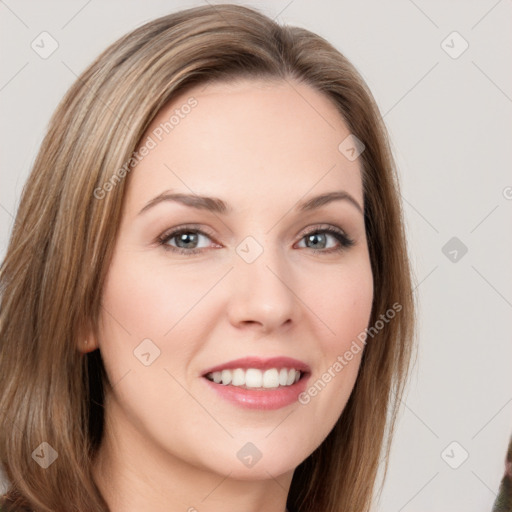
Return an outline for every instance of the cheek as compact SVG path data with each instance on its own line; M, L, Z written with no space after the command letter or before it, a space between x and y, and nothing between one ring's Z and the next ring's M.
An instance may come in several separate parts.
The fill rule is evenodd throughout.
M331 268L325 275L317 275L315 280L309 283L309 298L313 312L320 320L315 324L319 326L316 335L319 363L304 393L299 396L299 402L303 407L304 421L309 425L321 418L321 426L308 439L310 451L314 450L323 440L335 425L343 411L355 384L364 347L358 339L358 335L365 330L368 325L373 301L373 281L370 263L364 256L342 266L333 273Z
M373 281L370 263L364 259L356 264L340 267L339 271L327 273L323 276L316 276L314 281L308 283L307 303L318 317L325 328L325 335L321 336L324 352L331 353L346 349L368 325L373 301Z
M169 410L179 408L186 412L190 396L173 379L170 374L182 381L187 362L198 346L194 341L202 338L201 322L191 322L194 312L193 307L206 292L208 283L191 279L186 272L177 272L165 266L147 265L150 258L134 253L124 254L120 249L111 264L103 291L100 330L100 349L109 381L116 387L115 400L122 404L123 411L131 416L131 421L138 422L144 417L149 419L161 415L161 422L170 422ZM169 392L164 393L169 404L169 409L161 407L162 389Z
M207 292L218 282L218 271L204 271L198 277L197 269L171 266L163 263L156 265L144 254L134 252L128 253L119 250L112 262L103 291L100 330L100 348L107 373L111 382L118 382L129 371L131 381L137 376L145 379L151 374L151 381L141 382L136 393L150 384L169 385L169 375L163 371L168 370L179 378L184 378L188 363L200 349L212 328L210 324L218 316ZM148 367L136 356L149 353L151 362ZM159 381L158 372L163 375L163 384ZM183 391L177 387L177 395L182 395Z
M165 266L147 265L151 258L135 255L113 262L104 290L103 303L112 316L106 315L106 322L121 324L131 335L132 340L148 338L162 340L179 323L186 320L187 314L212 285L205 275L201 278L185 268L179 271Z

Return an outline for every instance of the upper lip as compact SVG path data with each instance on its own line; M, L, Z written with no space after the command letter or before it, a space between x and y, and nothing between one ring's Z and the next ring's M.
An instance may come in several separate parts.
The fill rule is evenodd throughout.
M221 371L225 369L235 369L240 368L244 369L253 368L263 370L274 368L293 368L301 371L304 373L310 373L310 366L299 360L284 356L265 359L254 356L252 357L246 357L233 360L209 368L202 373L203 376L216 371Z

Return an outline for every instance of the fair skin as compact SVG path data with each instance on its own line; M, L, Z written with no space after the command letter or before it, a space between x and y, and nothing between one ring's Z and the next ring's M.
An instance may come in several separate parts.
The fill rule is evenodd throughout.
M192 96L199 103L131 172L118 237L103 292L98 340L90 336L85 352L99 347L113 391L106 397L106 431L94 469L96 481L112 512L152 511L191 512L284 512L294 469L318 447L333 428L351 393L359 367L361 352L305 406L297 402L276 410L249 410L226 401L207 386L201 372L210 367L245 356L290 356L310 365L312 384L347 350L369 321L373 295L373 284L363 214L350 200L336 200L310 211L295 211L298 203L324 193L344 190L363 209L360 160L349 161L337 148L350 132L330 100L307 85L282 81L243 80L199 86L172 100L153 121L144 139ZM166 191L217 197L232 209L225 214L192 208L174 201L163 201L139 214L147 202ZM180 243L178 235L165 243L169 247L200 250L197 254L178 254L157 243L158 237L176 227L192 224L209 235L200 235L195 246ZM147 367L132 352L147 337L160 349L160 356ZM250 235L264 250L250 265L236 251L237 246ZM251 468L241 463L236 453L250 441L263 455ZM341 245L337 238L321 229L329 226L343 231L355 244L340 251L328 251ZM317 233L316 245L308 241L308 232Z

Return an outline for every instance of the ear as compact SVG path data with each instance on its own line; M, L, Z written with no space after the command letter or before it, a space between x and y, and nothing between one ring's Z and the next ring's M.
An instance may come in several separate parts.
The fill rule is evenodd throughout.
M96 342L88 338L81 340L79 340L78 345L78 351L84 354L91 352L97 349L99 347L98 346Z
M91 352L95 350L99 347L94 331L91 326L79 329L77 340L77 348L80 353L85 354Z

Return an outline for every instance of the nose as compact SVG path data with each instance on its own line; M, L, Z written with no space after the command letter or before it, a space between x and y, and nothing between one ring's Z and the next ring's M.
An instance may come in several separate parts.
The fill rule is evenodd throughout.
M264 248L262 254L253 261L245 260L243 255L235 254L234 268L230 274L230 294L228 304L228 316L231 324L238 328L251 328L266 334L283 327L288 327L297 322L300 311L300 301L294 292L294 279L292 269L287 265L284 255L278 249Z

